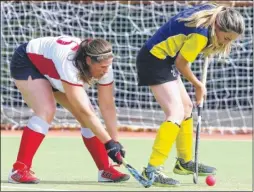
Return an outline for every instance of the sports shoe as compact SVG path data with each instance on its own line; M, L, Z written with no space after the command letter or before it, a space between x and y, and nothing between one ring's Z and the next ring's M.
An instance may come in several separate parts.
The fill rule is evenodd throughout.
M195 171L195 163L192 161L188 161L190 162L185 163L183 159L179 158L178 157L174 168L173 171L175 174L184 175L193 174ZM212 167L202 164L199 163L198 166L199 173L197 174L200 176L215 175L216 173L216 168Z
M13 164L13 168L8 177L8 182L11 183L24 183L35 184L40 182L40 180L35 176L33 171L32 171L24 164L20 162L17 162Z
M122 173L118 171L113 167L118 165L113 165L108 168L104 170L100 170L98 174L98 182L120 182L129 180L130 176L127 174Z
M180 182L169 177L162 171L162 167L158 167L151 171L152 170L148 170L148 168L144 168L143 173L142 171L142 176L146 178L147 179L151 180L153 176L154 177L155 177L153 184L154 186L167 187L171 187L180 186Z

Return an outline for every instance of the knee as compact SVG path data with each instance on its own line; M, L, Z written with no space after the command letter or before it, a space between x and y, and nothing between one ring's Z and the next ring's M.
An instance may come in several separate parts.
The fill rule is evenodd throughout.
M50 125L53 120L56 110L56 106L55 104L53 105L47 105L45 106L41 109L35 112L38 117L39 117L48 123L49 123Z
M185 114L184 112L184 108L182 104L177 104L179 105L175 105L172 109L167 111L165 115L166 115L166 120L174 122L180 125L181 123L184 119Z
M50 125L50 124L45 121L45 120L40 117L36 116L33 116L29 119L28 124L27 126L32 130L38 133L40 133L44 135L46 135L49 129Z
M193 105L191 101L190 101L184 105L184 119L190 117L192 113L193 109Z

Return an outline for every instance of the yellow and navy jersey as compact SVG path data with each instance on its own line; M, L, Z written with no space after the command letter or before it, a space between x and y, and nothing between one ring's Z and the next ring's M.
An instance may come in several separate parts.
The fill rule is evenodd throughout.
M207 46L209 37L209 28L193 27L189 27L185 26L185 22L181 21L178 21L178 18L186 18L190 16L194 13L202 10L206 10L210 9L215 6L211 4L206 4L204 5L194 6L183 11L179 13L173 17L166 23L158 29L156 33L146 42L146 46L149 50L151 54L160 59L164 59L167 57L171 57L175 59L179 52L180 52L183 57L189 62L193 62L201 51Z

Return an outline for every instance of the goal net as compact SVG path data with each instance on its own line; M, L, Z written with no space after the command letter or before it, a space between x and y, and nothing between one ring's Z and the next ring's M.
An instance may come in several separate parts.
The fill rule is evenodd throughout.
M100 1L6 1L1 3L1 127L15 129L24 126L33 113L27 106L15 86L10 76L9 67L12 54L17 46L34 38L45 36L69 35L82 38L95 37L105 38L112 43L114 53L116 57L113 64L115 80L115 99L119 124L123 129L138 130L156 130L164 119L164 115L148 87L137 87L137 77L135 63L137 53L147 39L153 35L155 31L171 17L180 11L192 5L187 1L178 2L174 1ZM233 2L235 7L245 17L246 31L243 37L236 42L229 58L223 60L216 58L212 59L208 70L207 85L208 96L204 106L202 125L204 129L213 130L219 130L223 133L227 130L235 134L238 130L248 131L252 129L253 85L253 5L251 1L246 1L239 4ZM70 113L57 104L57 111L52 126L64 128L80 126ZM201 57L190 66L195 74L200 78L203 61ZM92 87L88 91L93 104L98 110L96 88ZM195 100L194 89L187 81L183 79L187 89L193 101ZM196 109L192 114L196 119Z

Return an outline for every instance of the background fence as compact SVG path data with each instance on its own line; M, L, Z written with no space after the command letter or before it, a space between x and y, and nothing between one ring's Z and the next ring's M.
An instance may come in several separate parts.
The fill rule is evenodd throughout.
M34 38L45 36L69 35L82 38L99 37L104 38L112 43L114 53L116 57L113 64L115 79L115 99L118 113L119 125L130 127L134 129L157 129L164 118L162 111L148 88L137 86L137 77L135 63L137 53L147 39L153 35L155 31L171 17L180 11L198 2L154 1L127 1L123 2L119 1L100 2L96 1L28 1L7 1L1 3L1 125L13 129L25 125L32 112L23 101L21 95L17 90L10 77L9 66L12 54L17 46ZM245 35L236 42L229 58L223 60L216 58L212 60L208 70L207 85L208 96L204 106L203 121L202 125L209 130L218 129L222 131L228 130L232 131L252 129L253 85L253 5L251 1L247 1L239 3L234 2L235 7L244 16L246 27ZM68 111L59 106L53 123L54 127L73 127L80 126ZM192 65L192 69L199 78L203 62L200 57ZM88 90L93 105L97 108L97 97L96 86ZM194 100L194 90L188 81L183 80L192 99ZM194 110L194 118L196 114Z

